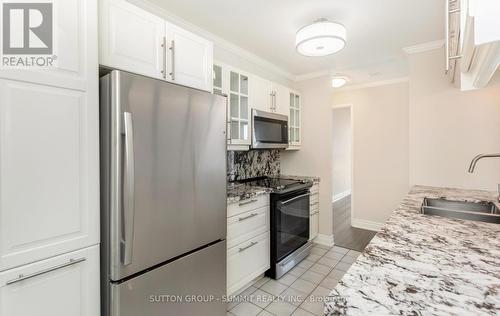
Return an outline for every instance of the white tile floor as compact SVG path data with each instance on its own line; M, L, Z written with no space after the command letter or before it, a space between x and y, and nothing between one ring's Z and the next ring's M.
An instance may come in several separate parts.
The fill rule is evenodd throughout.
M336 246L329 248L317 244L312 250L310 256L278 280L274 280L264 277L235 297L233 301L228 304L227 316L247 316L264 315L287 316L291 315L298 316L319 316L323 315L324 302L323 298L328 295L358 256L359 252Z

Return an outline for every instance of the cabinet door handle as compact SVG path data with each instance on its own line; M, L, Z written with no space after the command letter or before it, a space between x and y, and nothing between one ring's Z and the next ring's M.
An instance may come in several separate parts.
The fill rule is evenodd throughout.
M239 248L239 252L242 252L258 244L258 242L251 242L251 244L245 247L241 248Z
M245 217L240 217L239 220L238 218L239 222L247 220L254 217L258 215L257 213L252 213L252 214Z
M252 200L241 202L240 201L239 206L242 206L257 202L259 200L255 199L252 199Z
M81 258L77 259L70 259L69 262L64 263L53 267L30 274L27 275L19 274L18 278L10 280L6 282L6 285L10 285L16 283L32 278L38 276L66 267L82 262L86 260L86 258Z
M459 55L450 56L449 48L450 34L450 15L461 12L460 11L460 9L456 9L450 10L450 4L453 3L457 3L457 1L451 0L453 1L447 0L445 0L445 12L446 10L445 19L445 59L446 57L445 64L445 74L449 73L450 67L450 61L458 59L462 57L463 56ZM457 44L460 40L460 34L459 32L459 36L457 39Z
M132 261L132 252L134 231L135 195L134 147L133 136L132 114L128 112L124 112L125 147L124 150L124 170L123 193L123 221L124 237L122 243L122 261L123 265L129 265Z
M175 81L175 42L173 39L171 42L171 45L169 49L171 50L171 70L170 74L172 82L173 81Z
M166 38L167 37L163 37L162 45L161 46L163 50L163 70L161 71L163 79L166 79L167 67L167 50L166 45L167 47Z

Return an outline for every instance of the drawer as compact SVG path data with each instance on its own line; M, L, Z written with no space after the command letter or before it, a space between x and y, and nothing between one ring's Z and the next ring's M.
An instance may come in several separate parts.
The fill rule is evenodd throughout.
M317 237L319 229L319 214L317 213L313 214L311 214L310 219L310 225L309 240L311 240Z
M319 204L315 204L315 205L310 206L310 213L311 215L315 213L319 213Z
M227 216L230 217L266 206L270 205L269 204L269 194L263 194L250 199L244 200L228 205L227 210Z
M319 195L317 194L313 194L315 195L311 195L310 200L310 204L311 208L317 205L319 205Z
M228 249L233 247L254 237L269 231L270 227L269 221L270 219L270 213L269 206L264 206L264 207L244 213L228 218L227 223L227 247Z
M234 247L227 250L227 295L231 295L240 289L254 279L270 268L270 238L269 231Z

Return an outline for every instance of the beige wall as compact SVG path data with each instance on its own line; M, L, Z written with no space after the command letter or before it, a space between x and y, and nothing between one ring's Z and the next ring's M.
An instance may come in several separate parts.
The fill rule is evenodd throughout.
M353 184L353 215L352 219L354 224L359 221L382 223L393 211L408 192L409 184L408 127L408 82L334 93L332 97L332 105L353 104L353 167L354 171Z
M333 223L331 207L331 197L332 187L331 166L332 142L331 101L329 82L328 78L319 78L298 83L296 89L302 92L302 124L303 128L302 137L302 146L300 151L286 151L282 152L281 166L283 174L319 176L321 178L319 200L320 198L319 231L320 234L331 236L333 229Z
M332 117L332 197L341 196L351 191L351 136L352 132L351 127L351 107L343 107L332 110Z
M472 174L467 173L468 164L475 155L481 153L500 152L500 74L496 75L493 82L487 87L477 91L462 92L450 84L443 73L444 65L443 50L435 50L409 56L410 60L410 148L410 184L418 184L495 190L500 182L500 159L483 160L479 162L476 172Z
M327 77L300 82L295 86L303 95L303 128L302 149L297 152L285 152L282 156L283 173L321 176L320 208L320 233L328 235L332 233L332 214L331 209L332 185L332 104L353 104L354 137L353 144L354 176L352 180L353 190L353 220L367 224L384 222L408 191L409 187L416 184L496 190L497 185L500 181L500 159L481 160L475 174L466 173L470 159L478 153L500 152L500 72L496 75L488 87L475 91L462 92L447 81L447 77L443 75L443 50L434 50L409 56L409 82L333 93Z

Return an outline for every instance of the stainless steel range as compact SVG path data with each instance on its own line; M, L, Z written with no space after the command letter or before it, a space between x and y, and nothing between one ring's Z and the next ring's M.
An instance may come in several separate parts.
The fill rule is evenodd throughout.
M271 243L270 247L271 251L271 267L266 273L267 276L278 279L309 255L312 245L309 241L309 204L310 194L309 190L312 185L312 181L272 177L274 178L260 178L247 183L247 184L263 187L267 187L272 189L270 204Z

